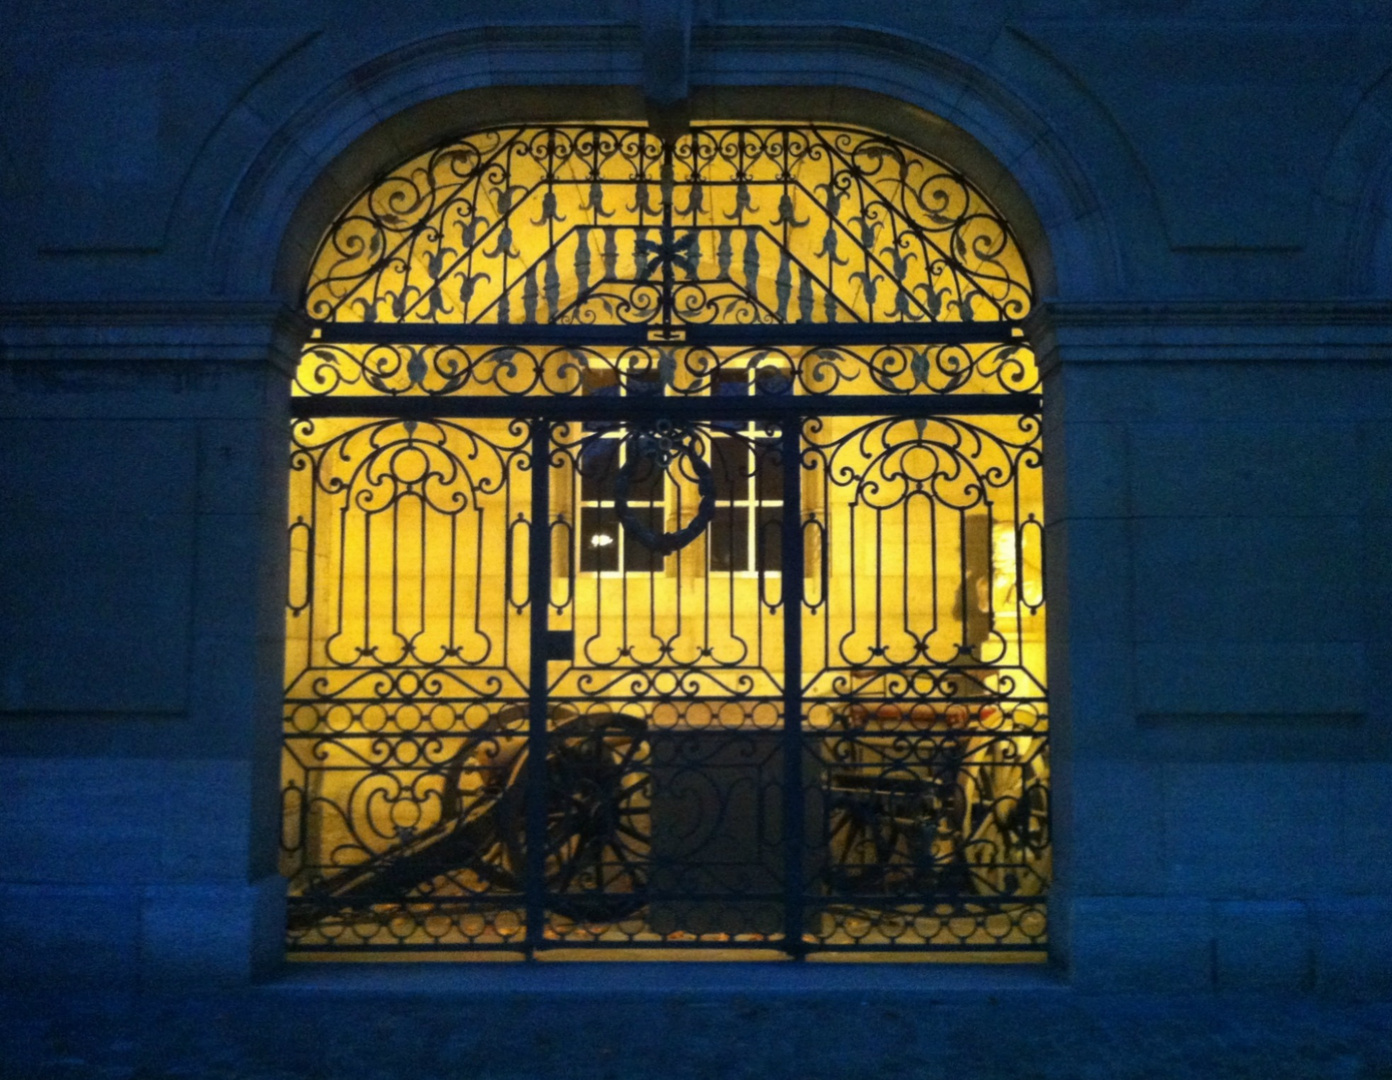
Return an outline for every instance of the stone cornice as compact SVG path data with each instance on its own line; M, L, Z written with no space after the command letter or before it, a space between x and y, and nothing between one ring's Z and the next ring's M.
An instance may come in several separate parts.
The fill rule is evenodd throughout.
M1035 310L1031 335L1044 368L1074 362L1392 361L1392 302L1351 301L1259 303L1172 302L1166 303L1077 303L1050 301ZM284 304L263 301L167 302L144 301L37 304L0 304L0 362L42 362L121 363L147 361L270 363L290 373L309 328L305 316Z
M1392 301L1326 301L1217 303L1207 301L1086 303L1046 302L1036 310L1032 335L1045 369L1060 363L1093 362L1392 361Z
M293 371L300 345L309 333L305 316L277 301L188 302L120 302L0 304L0 362L79 363L123 363L157 361L237 363L269 363L288 373Z

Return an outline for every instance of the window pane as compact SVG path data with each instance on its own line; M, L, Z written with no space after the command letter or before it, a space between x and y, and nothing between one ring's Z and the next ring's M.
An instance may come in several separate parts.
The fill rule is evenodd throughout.
M755 568L766 573L781 572L782 541L781 543L782 509L777 507L760 507L757 511L757 534L756 538L758 557L758 561Z
M744 367L720 369L712 374L711 395L718 398L747 397L749 390L749 370ZM712 422L712 427L718 430L737 431L744 429L744 422L736 420L717 420Z
M663 556L644 545L631 534L626 532L623 538L624 544L624 571L631 573L660 572L664 567ZM663 525L663 509L660 505L631 507L634 517L655 534L661 533Z
M618 570L619 528L613 508L581 507L579 540L580 546L580 569L586 572Z
M785 366L773 363L760 365L754 369L754 393L759 396L789 394L792 389L792 381L790 369Z
M637 458L629 478L628 499L632 502L663 502L663 488L666 470L658 465L652 456L644 455ZM633 453L633 448L630 442L628 453Z
M716 435L711 437L712 465L716 499L721 500L745 500L749 498L748 476L750 467L749 447L743 440L725 436Z
M627 371L625 377L626 388L628 396L638 397L661 396L663 391L658 372L655 370Z
M780 501L783 497L783 470L779 445L776 441L760 439L758 443L756 462L755 487L758 499Z
M617 470L618 452L620 444L617 439L599 438L581 447L579 461L581 477L581 499L585 501L609 501L614 499L614 484Z
M583 396L615 397L619 396L619 384L617 372L613 368L606 366L600 367L586 366L583 372Z
M617 398L619 394L619 381L617 372L610 367L585 367L583 373L582 394L586 397ZM597 431L611 429L614 425L608 423L586 422L583 426L584 431Z
M748 569L749 540L748 535L748 510L743 507L717 507L710 528L710 551L711 569L715 571L740 571Z
M748 369L744 367L726 367L713 373L711 392L714 397L742 397L748 395L749 375Z

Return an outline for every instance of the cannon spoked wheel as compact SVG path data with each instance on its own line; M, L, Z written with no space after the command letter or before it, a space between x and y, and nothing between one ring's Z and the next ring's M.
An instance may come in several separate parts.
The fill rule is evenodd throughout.
M526 739L527 713L524 706L507 706L474 731L446 766L439 821L400 843L317 881L291 901L290 928L305 928L325 918L348 918L373 906L446 898L437 883L464 872L483 886L469 897L470 906L489 904L489 893L510 894L509 904L527 891L527 782L530 741ZM648 776L645 770L647 724L643 719L609 712L583 715L557 709L547 736L544 884L546 909L576 922L610 922L629 917L646 906ZM484 779L480 787L466 792L461 781L466 774Z
M559 724L548 734L545 851L546 909L579 922L609 922L628 917L646 905L648 775L643 770L646 723L634 717L607 713L575 717ZM521 881L526 863L526 774L529 751L523 747L509 770L500 823L507 864Z
M1048 806L1049 772L1041 737L1026 734L978 738L980 746L972 748L970 765L971 795L964 825L964 855L969 866L973 889L978 895L1031 897L1043 894L1052 873Z

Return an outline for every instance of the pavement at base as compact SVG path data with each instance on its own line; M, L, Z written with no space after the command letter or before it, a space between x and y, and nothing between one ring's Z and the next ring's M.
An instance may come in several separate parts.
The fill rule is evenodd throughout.
M494 980L476 968L462 981L454 974L295 972L263 984L233 990L84 988L64 991L10 987L0 993L0 1076L7 1080L388 1080L407 1078L615 1080L738 1078L817 1080L1092 1080L1220 1078L1392 1080L1392 1000L1351 1001L1316 995L1089 995L1030 976L1019 980L841 970L831 978L750 977L750 972L666 971L657 983L607 965L571 965L560 979L543 972Z

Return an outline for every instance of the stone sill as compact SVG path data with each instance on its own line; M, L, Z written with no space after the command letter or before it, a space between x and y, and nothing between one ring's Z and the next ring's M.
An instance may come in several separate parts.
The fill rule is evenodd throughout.
M921 962L722 962L544 961L540 962L398 963L291 963L261 985L261 990L290 994L495 996L500 994L569 997L747 997L751 998L868 995L916 996L940 1001L1068 992L1068 984L1058 971L1046 964L1009 964Z

